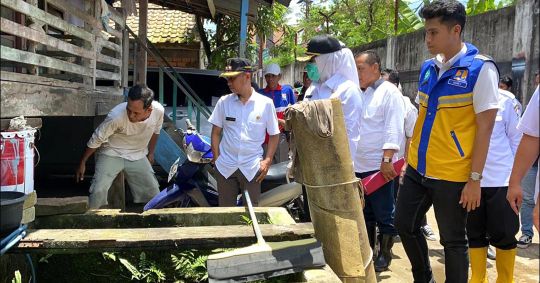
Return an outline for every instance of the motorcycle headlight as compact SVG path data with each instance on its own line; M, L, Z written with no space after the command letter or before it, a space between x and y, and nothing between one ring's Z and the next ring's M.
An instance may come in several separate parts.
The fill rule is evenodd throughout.
M211 149L211 143L209 138L205 136L200 135L197 133L187 133L184 137L183 144L184 142L184 147L188 160L195 163L209 163L213 160L213 155Z

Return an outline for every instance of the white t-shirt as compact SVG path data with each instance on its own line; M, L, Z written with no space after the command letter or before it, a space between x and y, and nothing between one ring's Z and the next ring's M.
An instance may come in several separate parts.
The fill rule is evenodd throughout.
M486 61L483 65L480 71L475 85L473 91L473 106L476 114L477 114L490 109L497 109L499 104L498 99L498 87L499 75L496 67L492 62ZM452 58L446 62L443 63L443 56L440 54L435 57L435 64L440 68L438 75L439 79L444 73L451 68L456 61L466 54L467 50L467 47L464 43L462 49ZM417 103L419 102L417 97Z
M132 161L139 160L146 157L148 153L148 144L153 134L159 134L163 124L164 110L163 106L158 101L152 101L152 111L149 118L141 122L134 123L130 122L127 113L127 102L122 103L114 107L109 113L106 118L98 127L94 132L87 144L88 148L100 148L98 153L110 156L123 158Z
M383 150L390 149L394 150L398 153L405 137L404 131L405 111L405 106L403 102L403 96L395 85L382 79L375 82L373 86L368 87L362 94L362 102L359 125L360 138L354 160L354 166L355 172L362 173L370 171L379 170L382 160L383 154ZM398 154L394 154L394 159L397 159Z
M249 99L245 104L241 102L237 94L232 93L221 97L217 103L208 121L215 126L223 129L223 135L219 146L220 154L216 162L217 170L226 178L230 177L235 171L239 169L249 182L252 180L259 170L263 152L262 145L265 139L266 133L270 135L276 135L280 133L276 111L272 99L258 93L252 89L252 94Z
M521 120L518 125L518 129L524 134L535 137L540 137L539 112L540 103L539 102L540 99L539 94L539 88L538 85L523 115ZM539 191L539 187L540 169L537 173L536 179L534 199L536 203ZM539 161L539 167L540 165L540 159Z
M514 98L500 89L499 102L499 108L490 140L489 148L481 182L481 187L504 187L508 186L513 162L522 134L517 128L521 112L515 108Z

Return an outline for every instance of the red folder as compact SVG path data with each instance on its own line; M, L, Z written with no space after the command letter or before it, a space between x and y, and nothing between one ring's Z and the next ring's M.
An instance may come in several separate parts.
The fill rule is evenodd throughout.
M361 180L362 185L363 183L365 195L369 195L377 190L381 187L388 182L384 178L380 171L373 174L362 179ZM399 175L404 164L404 160L405 159L401 158L400 159L393 163L393 165L395 172Z

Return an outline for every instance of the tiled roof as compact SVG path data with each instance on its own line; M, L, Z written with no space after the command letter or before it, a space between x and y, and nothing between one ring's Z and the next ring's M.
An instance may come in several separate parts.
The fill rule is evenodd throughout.
M191 37L195 27L195 15L175 10L171 10L154 4L148 3L148 27L147 36L151 43L185 43L187 39ZM127 23L136 35L138 32L138 16L129 16L127 19Z

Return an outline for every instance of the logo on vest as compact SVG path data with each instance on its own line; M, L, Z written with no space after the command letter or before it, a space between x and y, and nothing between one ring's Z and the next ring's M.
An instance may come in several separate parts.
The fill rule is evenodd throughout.
M463 88L466 88L467 86L467 82L468 70L458 70L454 76L453 78L448 80L448 84L451 85Z

